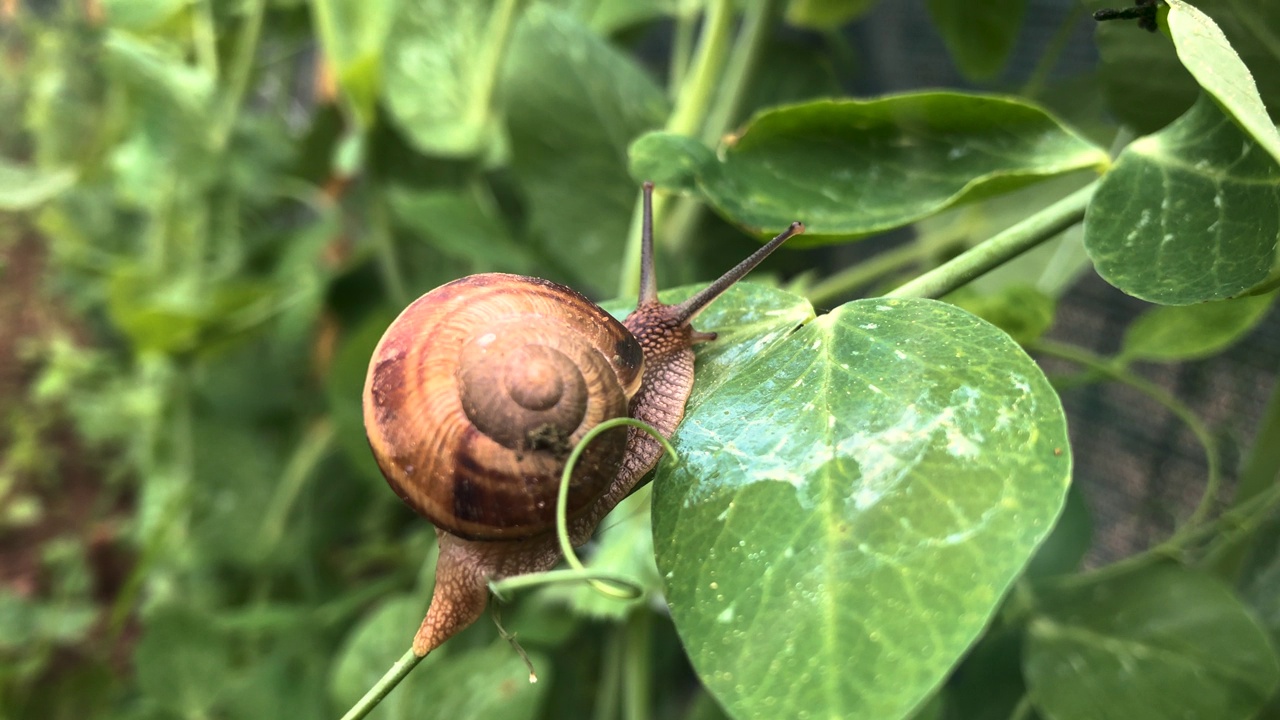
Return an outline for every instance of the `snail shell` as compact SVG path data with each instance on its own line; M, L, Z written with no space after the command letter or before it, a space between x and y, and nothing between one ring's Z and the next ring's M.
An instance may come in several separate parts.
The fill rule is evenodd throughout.
M640 384L644 363L641 345L623 325L573 289L545 280L492 272L466 277L434 289L407 307L385 332L370 362L363 397L367 433L372 451L388 483L406 503L441 529L470 540L501 540L531 537L554 527L556 494L567 455L587 431L606 419L624 416ZM626 451L627 431L621 427L594 440L576 464L569 491L569 517L582 513L607 490Z

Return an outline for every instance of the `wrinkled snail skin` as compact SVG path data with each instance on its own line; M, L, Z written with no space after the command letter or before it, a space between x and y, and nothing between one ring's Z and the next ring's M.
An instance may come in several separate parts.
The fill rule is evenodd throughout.
M427 614L414 639L413 651L421 657L476 620L486 608L490 581L552 569L562 558L555 530L555 499L566 456L587 431L606 419L630 415L670 438L680 421L694 381L694 344L715 338L689 326L693 317L788 238L804 230L797 222L703 291L675 306L658 302L654 275L650 183L645 183L641 291L636 310L620 323L574 290L548 281L505 274L476 274L439 287L416 300L390 325L371 359L363 396L365 426L371 449L388 483L407 504L436 525L439 545L435 588ZM575 547L587 542L605 515L626 497L656 464L663 450L657 440L634 428L615 428L592 441L575 467L569 491L569 537Z

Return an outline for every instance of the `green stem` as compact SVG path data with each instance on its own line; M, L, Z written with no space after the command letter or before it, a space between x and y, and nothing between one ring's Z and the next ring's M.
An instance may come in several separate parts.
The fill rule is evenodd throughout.
M938 298L960 287L1029 250L1051 239L1083 219L1090 200L1098 185L1095 181L1063 199L961 254L955 258L886 294L885 297L915 297Z
M677 99L684 79L688 72L696 30L698 13L693 11L682 11L677 14L673 38L668 81L668 95L673 100Z
M1202 446L1206 456L1207 478L1201 499L1180 530L1164 543L1181 546L1181 535L1186 530L1202 524L1212 509L1221 487L1221 477L1216 443L1210 430L1192 410L1163 388L1082 348L1045 339L1029 344L1028 349L1072 362L1134 388L1164 406L1190 429Z
M1246 534L1255 531L1261 522L1272 515L1280 504L1280 485L1234 508L1209 522L1194 528L1188 528L1174 537L1145 551L1090 572L1056 577L1045 580L1042 584L1054 587L1081 587L1096 584L1140 569L1156 562L1172 560L1181 562L1183 549L1225 530L1239 528ZM1205 564L1212 565L1214 560L1210 556Z
M608 571L585 568L581 570L575 569L563 569L509 577L489 584L489 590L500 599L507 598L516 591L565 583L599 581L627 588L625 597L632 598L639 597L643 592L643 588L634 580L624 575Z
M768 37L771 26L769 20L773 15L777 0L757 0L748 4L738 33L724 69L715 100L706 117L701 138L704 144L714 146L735 120L739 112L763 45L764 40Z
M391 667L347 713L342 716L342 720L356 720L366 717L417 665L424 658L416 655L411 648Z
M1036 97L1043 88L1051 71L1058 63L1065 49L1071 41L1081 18L1088 9L1082 4L1076 3L1069 8L1054 35L1041 54L1033 71L1022 89L1020 94L1026 97Z
M1024 693L1019 700L1011 712L1010 716L1010 720L1026 720L1032 717L1034 707L1030 699L1029 695Z
M334 426L327 418L313 425L302 439L285 468L264 518L259 534L258 550L264 555L270 552L283 536L290 511L309 478L330 448L335 436Z
M1241 20L1240 25L1253 35L1267 50L1271 57L1280 57L1280 36L1271 30L1268 22L1261 17L1250 3L1245 3L1238 0L1228 0L1231 10Z
M1238 507L1277 487L1277 481L1280 476L1280 383L1276 383L1269 399L1261 425L1255 434L1252 446L1242 465L1241 473L1231 507ZM1218 551L1212 564L1214 572L1221 577L1230 581L1236 577L1245 560L1248 548L1241 544L1229 544Z
M622 668L624 701L623 720L648 720L653 717L651 708L652 678L651 658L652 654L652 614L644 607L637 607L629 615L626 622L626 646Z
M721 82L733 17L733 0L709 0L710 7L706 16L690 74L683 84L672 114L666 126L668 132L698 138L717 87Z
M700 139L706 146L715 147L736 120L764 43L772 27L769 21L774 15L776 0L759 0L748 4L739 30L722 73L718 91L703 123ZM682 253L692 241L705 209L704 203L692 197L682 197L677 200L669 222L664 224L663 245L675 253Z
M1280 503L1280 485L1276 485L1235 506L1220 517L1220 521L1214 525L1214 531L1221 531L1220 536L1213 539L1201 565L1223 576L1220 568L1230 568L1234 572L1225 579L1234 582L1237 568L1228 564L1239 554L1240 559L1237 565L1242 564L1246 556L1245 545L1266 521L1273 519L1276 508Z
M404 279L401 272L389 215L385 199L374 189L368 206L369 220L368 225L377 257L379 268L391 300L397 306L406 306L410 300Z
M705 18L691 70L680 76L681 87L675 101L675 107L665 127L667 132L698 138L705 123L709 108L722 78L733 20L733 0L709 0L710 8ZM641 201L637 199L634 209L618 283L618 297L630 297L638 294L640 253ZM669 199L663 195L656 195L653 200L654 227L661 225ZM676 241L668 236L667 244Z
M1280 474L1280 382L1277 382L1268 401L1262 423L1254 437L1253 444L1248 456L1245 460L1233 502L1239 504L1249 500L1276 485L1277 478Z
M617 714L626 646L623 629L615 625L609 633L604 646L600 676L596 688L596 700L594 705L593 720L616 720Z
M235 123L239 110L248 87L254 60L256 56L265 12L266 0L249 0L247 14L241 26L235 46L235 53L229 66L227 87L221 97L212 132L212 146L215 152L221 152L225 147Z
M912 242L884 251L854 266L845 269L815 284L807 294L808 299L816 306L825 306L848 296L858 289L868 285L884 277L902 270L921 261L933 253L932 248L919 242Z
M617 292L619 298L638 297L642 239L641 235L643 207L641 197L637 197L634 207L622 260ZM667 196L655 194L652 201L655 217L667 205Z
M652 436L674 460L678 457L667 439L653 427L638 419L626 417L608 419L594 427L585 434L570 454L563 469L557 497L556 517L557 523L557 535L561 551L569 565L575 570L584 574L588 571L577 556L569 536L567 515L568 497L573 471L580 457L590 443L603 432L624 426L634 427ZM598 591L607 596L622 599L633 599L641 595L634 590L640 586L633 582L626 583L631 587L620 588L590 577L588 580Z
M467 111L467 116L473 124L482 124L493 106L493 99L502 63L522 0L501 0L500 4L494 8L485 37L489 40L483 48L475 68L471 90L469 96L471 101Z
M199 66L212 78L217 79L220 71L216 47L216 39L217 31L213 15L212 0L204 0L194 4L193 11L192 31L195 54Z

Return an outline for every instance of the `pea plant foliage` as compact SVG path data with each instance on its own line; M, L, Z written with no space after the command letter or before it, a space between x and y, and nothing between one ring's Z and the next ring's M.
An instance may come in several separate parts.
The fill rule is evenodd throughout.
M752 718L1249 718L1278 710L1280 400L1250 426L1217 427L1142 373L1150 365L1212 360L1264 320L1275 294L1280 225L1280 5L1229 0L1065 3L1050 20L1064 28L1031 68L1011 68L1010 53L1043 2L931 0L920 10L969 88L852 96L854 27L892 12L873 0L243 0L105 1L10 9L6 64L24 125L1 134L0 203L14 218L0 245L30 233L45 239L49 272L90 339L72 347L37 339L43 405L103 453L130 578L106 604L71 583L60 598L0 590L0 621L22 617L31 629L0 649L35 660L0 675L0 715L63 717L74 693L36 694L48 677L98 702L100 717L149 717ZM395 313L428 289L468 273L496 270L548 278L578 289L621 318L634 303L639 280L639 185L652 180L661 299L675 303L797 219L806 230L696 318L717 340L696 346L695 384L668 455L579 552L586 569L497 581L495 611L420 661L405 655L433 586L435 532L388 493L363 436L359 394L370 352ZM1180 422L1206 458L1203 481L1169 536L1120 558L1090 556L1089 488L1073 484L1073 448L1060 395L1100 382L1147 397ZM1147 304L1110 356L1051 338L1058 300L1087 272ZM34 647L95 645L104 632L132 661L129 672L86 649L85 672L62 672ZM1054 74L1066 42L1095 42L1100 64L1087 78ZM861 242L880 249L846 268L829 260ZM30 469L0 463L1 480Z

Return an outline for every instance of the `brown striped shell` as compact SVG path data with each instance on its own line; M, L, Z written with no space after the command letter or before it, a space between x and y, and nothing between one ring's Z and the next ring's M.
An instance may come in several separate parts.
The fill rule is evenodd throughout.
M402 499L436 526L460 537L485 540L516 539L538 535L554 527L556 492L567 455L586 432L605 419L627 415L630 401L640 384L644 358L639 343L623 325L574 290L542 279L494 273L466 277L434 289L407 307L385 332L371 359L363 396L364 421L370 445L385 478ZM569 494L569 517L582 513L608 489L626 450L627 431L621 427L594 440L575 467Z

